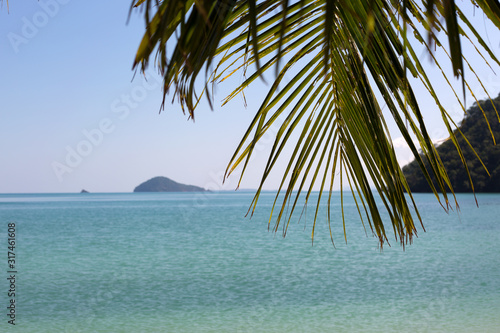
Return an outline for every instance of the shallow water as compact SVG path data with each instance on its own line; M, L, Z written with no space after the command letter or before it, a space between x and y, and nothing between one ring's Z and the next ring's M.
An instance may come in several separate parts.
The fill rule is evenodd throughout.
M500 328L500 222L500 195L490 194L478 195L479 209L471 195L458 195L461 213L446 214L431 194L417 194L416 198L427 233L419 228L418 238L404 250L393 238L381 251L366 222L367 236L352 200L346 198L347 245L344 239L341 221L337 213L332 222L335 246L330 241L328 227L323 216L317 221L314 245L310 245L313 209L309 209L299 222L293 218L286 238L267 230L268 217L274 196L265 192L252 219L244 217L252 198L252 192L203 193L51 194L0 195L0 245L7 252L7 223L16 223L16 326L10 325L5 314L0 324L0 332L360 332L498 332ZM0 272L0 301L4 310L9 305L6 257ZM334 212L339 213L339 195L335 194Z

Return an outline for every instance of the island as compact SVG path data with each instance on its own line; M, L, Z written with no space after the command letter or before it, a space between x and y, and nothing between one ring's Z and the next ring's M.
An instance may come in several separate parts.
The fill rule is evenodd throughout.
M464 156L472 181L473 189L462 160L452 140L448 139L436 148L448 175L454 192L496 192L500 192L500 124L497 112L500 112L500 95L492 100L487 99L474 104L467 112L459 127L459 129L467 139L481 160L479 160L467 142L457 129L454 133ZM431 190L417 162L413 161L402 169L412 192L430 192ZM423 158L426 169L432 174L430 166L427 160ZM482 162L488 171L483 167ZM430 176L434 182L434 177ZM485 119L488 119L488 124Z
M89 193L87 190L83 189L82 189L80 193Z
M187 185L176 182L166 177L159 176L148 180L135 187L134 192L204 192L208 191L203 188L191 185Z

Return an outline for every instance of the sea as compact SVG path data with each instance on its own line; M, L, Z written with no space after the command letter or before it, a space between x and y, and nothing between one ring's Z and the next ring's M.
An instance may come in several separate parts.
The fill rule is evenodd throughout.
M315 201L311 199L306 207L300 206L290 220L285 238L281 223L277 232L273 231L275 219L269 219L275 195L272 191L262 193L253 214L247 214L254 193L250 191L178 193L6 194L0 194L0 310L0 332L275 332L500 332L500 194L456 194L460 207L446 212L433 194L414 194L425 230L418 224L418 237L404 247L394 238L388 217L384 215L389 242L381 248L366 218L362 222L354 200L344 192L345 236L340 191L332 194L331 237L326 216L326 201L321 202L312 240Z

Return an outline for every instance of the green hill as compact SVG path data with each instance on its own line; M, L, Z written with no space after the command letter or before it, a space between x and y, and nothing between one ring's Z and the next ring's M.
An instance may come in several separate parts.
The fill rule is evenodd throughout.
M459 127L481 159L490 173L490 177L462 136L455 130L456 137L463 152L473 181L475 192L500 192L500 123L494 107L490 100L483 100L468 109L467 113ZM471 192L472 188L464 166L452 141L448 139L437 148L455 192ZM424 177L417 162L414 161L403 167L403 172L406 177L412 192L431 192L430 187ZM495 145L485 119L486 115L494 135L497 145ZM500 113L500 95L492 101ZM426 168L430 171L428 162L424 160Z
M200 187L195 186L191 185L186 185L178 183L166 177L155 177L142 183L134 189L134 192L205 192L206 190Z

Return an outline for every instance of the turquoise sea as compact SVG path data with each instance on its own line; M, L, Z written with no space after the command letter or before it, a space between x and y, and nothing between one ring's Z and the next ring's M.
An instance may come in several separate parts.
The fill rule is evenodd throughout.
M263 193L252 219L244 216L254 194L250 192L222 192L214 193L32 194L0 194L0 252L4 254L0 260L0 307L2 311L0 332L344 332L500 332L500 194L478 194L479 209L472 195L458 194L461 211L447 214L430 194L415 194L426 231L419 227L418 239L404 249L391 237L391 245L380 249L368 226L365 232L354 204L345 196L347 245L338 214L334 216L333 227L335 247L331 243L326 221L322 216L317 223L315 241L311 244L312 217L315 209L310 207L300 221L296 218L292 221L286 238L268 231L267 226L273 193ZM8 323L10 276L7 259L8 223L15 223L15 326ZM339 212L340 194L334 194L334 211Z

